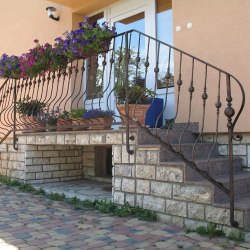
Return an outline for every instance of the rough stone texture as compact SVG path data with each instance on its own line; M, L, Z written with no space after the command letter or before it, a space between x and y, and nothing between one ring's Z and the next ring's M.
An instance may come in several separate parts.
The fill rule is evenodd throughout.
M151 196L144 196L143 201L143 208L148 209L159 212L163 212L164 214L165 210L165 199Z
M89 134L77 134L76 137L76 144L81 145L88 145L89 143L90 138L88 137L90 137Z
M35 144L36 142L36 137L34 136L27 136L27 144Z
M226 145L221 145L218 147L218 151L220 155L228 155L228 146Z
M233 154L236 155L246 155L247 151L247 146L245 145L233 145Z
M57 140L57 139L56 135L46 135L45 138L45 143L48 144L56 144Z
M194 220L190 219L184 219L184 226L189 229L192 230L194 230L198 228L199 227L204 227L206 228L208 224L207 222Z
M159 151L157 150L151 150L147 151L147 157L146 155L147 163L148 164L158 164L159 162Z
M65 144L75 144L76 142L76 135L74 134L65 134Z
M205 214L205 209L204 205L193 203L188 203L188 207L187 209L188 213L188 217L190 218L204 220Z
M167 224L172 224L172 217L173 216L160 213L157 213L157 219L161 222Z
M125 202L131 204L129 205L134 206L135 204L135 195L133 194L125 194Z
M134 193L135 191L135 180L131 179L129 179L123 178L122 183L122 191L127 192Z
M136 165L136 176L137 178L148 179L155 179L155 166L145 165Z
M124 199L125 197L123 192L119 192L115 191L113 195L113 201L118 204L123 205L124 205Z
M184 227L184 218L179 217L175 216L173 216L172 219L172 224L182 227Z
M65 136L63 135L57 135L57 144L65 144Z
M122 163L121 146L116 146L116 145L112 147L113 155L113 164L120 163Z
M58 171L59 169L59 165L43 165L42 167L44 172L49 171Z
M152 181L151 184L151 195L157 196L160 197L171 198L172 196L172 184L160 182Z
M205 209L205 218L207 221L217 223L226 225L230 225L230 213L229 209L224 208L220 208L211 206L206 206ZM237 211L236 209L235 214L235 220L239 223L239 227L242 227L243 225L243 212L241 211Z
M143 207L143 200L144 196L142 195L136 195L136 206Z
M136 192L140 194L150 194L150 181L146 180L137 180L136 185Z
M121 191L121 187L122 179L120 178L115 177L114 181L113 186L115 190L116 191Z
M105 144L106 142L106 136L107 135L98 133L96 134L90 134L90 144L96 145L97 144Z
M145 164L146 162L146 158L147 160L146 155L146 151L144 150L137 150L136 153L136 163L139 164Z
M43 166L38 166L40 165L36 166L26 166L26 173L33 172L42 172L43 170Z
M130 165L115 165L114 169L115 173L115 176L119 176L132 177L134 176L134 166Z
M182 169L178 167L162 166L157 166L156 169L156 180L164 181L177 182L183 182L183 171Z
M167 199L166 202L166 213L171 215L175 215L183 217L186 217L187 215L187 213L186 202L178 201Z
M125 147L123 144L122 149L121 155L122 153L121 161L123 164L130 163L134 163L135 161L135 154L131 155L127 153L126 145ZM134 150L134 146L130 146L130 150Z
M210 204L211 202L211 190L209 187L199 186L191 185L193 186L188 185L184 185L174 184L173 187L173 198L179 200L192 201L200 203L205 203Z
M112 144L110 145L117 144L122 144L122 134L120 133L107 133L106 136L106 144Z

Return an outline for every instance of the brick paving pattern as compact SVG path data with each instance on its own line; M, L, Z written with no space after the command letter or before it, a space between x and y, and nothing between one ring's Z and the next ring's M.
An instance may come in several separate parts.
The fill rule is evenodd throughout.
M144 249L148 250L163 249L207 250L212 249L216 250L223 249L234 249L241 250L250 249L250 243L236 243L224 238L210 238L200 236L195 233L186 234L182 228L176 226L153 222L146 222L131 218L122 218L110 216L91 211L76 210L70 206L61 202L51 201L41 196L36 196L21 192L17 189L0 186L0 250L8 250L23 249L27 250L46 249L54 250L81 249L101 250Z

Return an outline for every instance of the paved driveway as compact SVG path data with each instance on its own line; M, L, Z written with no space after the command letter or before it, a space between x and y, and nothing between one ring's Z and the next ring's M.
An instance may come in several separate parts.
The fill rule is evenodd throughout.
M97 250L104 249L108 250L115 249L145 249L149 250L158 249L168 249L172 250L179 249L193 250L200 249L236 249L240 250L247 249L248 243L238 246L224 238L217 238L211 239L199 236L193 233L186 236L184 231L180 228L172 225L145 222L134 219L112 217L94 212L88 212L79 210L75 210L71 207L62 203L48 200L43 197L20 192L16 189L12 188L8 188L0 185L0 250L25 249L25 250L38 249L88 249Z

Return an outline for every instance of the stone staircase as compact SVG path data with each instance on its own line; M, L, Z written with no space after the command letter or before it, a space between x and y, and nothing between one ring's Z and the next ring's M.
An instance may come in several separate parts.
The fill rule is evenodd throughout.
M178 157L165 147L153 136L149 134L143 129L138 129L138 149L142 148L158 152L158 164L167 168L179 170L183 171L183 179L178 181L177 179L167 179L166 183L171 183L173 187L171 199L175 200L189 202L191 201L196 203L196 205L206 203L213 207L214 215L208 208L205 204L204 211L204 219L208 222L214 222L220 224L225 224L229 225L229 217L226 223L226 217L228 216L229 200L229 195L224 192L210 182L186 164ZM219 144L211 143L197 142L194 151L194 158L192 155L193 147L198 137L198 126L194 124L188 128L183 135L185 124L178 124L173 126L169 131L162 129L152 129L152 134L156 134L165 142L171 145L176 152L181 152L185 158L196 163L199 168L204 171L209 171L209 174L217 181L221 183L228 188L229 186L229 176L228 169L229 159L225 156L220 156L218 152ZM242 171L241 160L238 156L234 158L235 201L235 216L239 223L239 227L250 230L250 219L249 215L250 207L250 173ZM171 170L169 170L167 174L171 175ZM165 214L169 214L167 210ZM199 219L203 218L202 215ZM187 210L189 204L187 204ZM210 156L208 161L209 154ZM185 226L185 217L184 224Z

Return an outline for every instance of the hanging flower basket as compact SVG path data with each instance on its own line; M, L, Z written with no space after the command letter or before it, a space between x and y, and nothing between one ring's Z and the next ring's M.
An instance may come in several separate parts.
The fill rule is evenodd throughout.
M96 56L101 53L107 53L109 50L110 45L111 41L110 39L101 43L100 44L100 48L97 50L92 49L88 51L81 50L79 49L78 53L73 57L76 59L85 59L89 58L93 56Z

